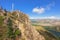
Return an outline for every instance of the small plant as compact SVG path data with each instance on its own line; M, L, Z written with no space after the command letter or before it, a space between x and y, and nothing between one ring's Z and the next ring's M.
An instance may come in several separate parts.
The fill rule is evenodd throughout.
M8 22L8 37L12 39L16 38L15 37L15 36L13 32L12 23L12 21L9 17Z
M0 16L0 26L4 25L3 24L3 16Z

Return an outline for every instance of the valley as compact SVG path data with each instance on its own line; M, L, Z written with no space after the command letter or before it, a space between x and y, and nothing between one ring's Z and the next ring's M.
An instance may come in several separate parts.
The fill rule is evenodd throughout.
M57 38L57 40L60 40L60 25L59 24L60 23L60 20L56 20L56 19L41 19L41 20L37 20L37 19L34 20L34 19L31 20L32 25L35 26L36 29L37 29L37 31L39 31L41 33L42 32L42 35L47 35L45 37L47 36L48 39L47 40L50 40L54 38ZM49 37L51 35L52 38L51 39L49 39ZM43 31L43 32L42 31ZM53 37L52 36L53 36Z

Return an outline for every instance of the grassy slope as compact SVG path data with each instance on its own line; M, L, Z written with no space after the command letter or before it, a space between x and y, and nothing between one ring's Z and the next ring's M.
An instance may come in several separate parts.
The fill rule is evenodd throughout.
M39 33L43 35L44 37L45 35L46 40L60 40L60 39L50 32L44 28L42 27L44 26L37 25L33 25Z

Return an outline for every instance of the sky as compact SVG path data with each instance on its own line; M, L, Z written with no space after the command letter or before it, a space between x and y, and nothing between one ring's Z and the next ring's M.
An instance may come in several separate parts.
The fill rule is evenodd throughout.
M15 10L19 10L28 15L30 19L42 19L46 18L53 19L60 19L60 0L0 0L0 6L4 7L2 8L7 10L10 11Z

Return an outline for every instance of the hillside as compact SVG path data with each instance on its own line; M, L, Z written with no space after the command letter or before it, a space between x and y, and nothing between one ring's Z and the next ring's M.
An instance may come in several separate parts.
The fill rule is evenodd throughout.
M51 30L52 32L50 32L50 31L45 29L43 26L37 25L33 25L40 34L44 36L46 40L60 40L59 38L58 34L59 35L59 33L53 31L53 30ZM58 33L57 37L55 33L57 33L57 35ZM54 32L54 34L52 33L53 32Z
M46 40L60 40L60 26L57 24L56 26L55 23L59 21L55 19L53 19L49 19L49 22L48 19L41 19L42 20L33 19L35 20L31 20L32 25L35 26L36 30L42 35L45 36ZM50 22L53 24L55 25L48 25ZM53 22L54 20L56 20L54 23ZM53 20L52 23L51 20L52 20ZM42 25L41 26L41 24L42 24ZM45 24L46 24L46 25L45 26Z
M10 11L12 12L2 9L1 7L0 10L0 40L45 40L44 35L43 37L40 33L39 35L39 32L33 27L32 26L29 19L27 15L19 11Z

